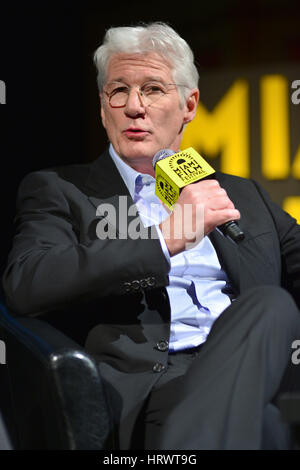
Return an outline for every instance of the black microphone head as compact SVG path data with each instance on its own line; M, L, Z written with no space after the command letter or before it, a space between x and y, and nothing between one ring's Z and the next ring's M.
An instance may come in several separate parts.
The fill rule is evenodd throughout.
M154 155L152 162L154 170L157 162L176 153L176 152L170 149L163 149L159 151Z

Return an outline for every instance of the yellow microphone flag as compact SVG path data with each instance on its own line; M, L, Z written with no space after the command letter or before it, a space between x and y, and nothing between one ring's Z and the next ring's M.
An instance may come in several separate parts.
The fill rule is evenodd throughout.
M191 147L160 160L155 164L155 193L160 199L164 203L171 209L178 199L181 189L190 184L201 180L215 173L215 171L196 150Z

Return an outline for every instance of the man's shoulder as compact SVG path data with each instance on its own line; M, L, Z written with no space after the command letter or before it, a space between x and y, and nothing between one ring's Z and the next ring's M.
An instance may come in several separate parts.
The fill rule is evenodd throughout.
M29 175L35 176L54 177L54 175L60 178L75 178L79 175L80 178L83 179L85 175L88 175L90 171L95 164L97 160L89 162L77 163L62 165L51 166L35 170L27 174L25 177Z
M106 151L94 160L89 162L77 163L47 167L32 171L25 175L19 187L23 187L29 184L36 183L46 184L67 185L71 184L80 187L88 180L91 174L107 156Z
M36 191L42 189L44 193L49 189L54 188L58 189L70 186L74 186L78 187L82 186L88 177L92 164L90 163L83 163L81 164L71 164L44 168L32 171L25 175L19 185L18 192L20 194Z
M93 165L96 162L87 162L85 163L78 163L49 167L38 170L32 173L38 176L48 178L57 178L71 182L75 182L76 180L83 181L89 174Z

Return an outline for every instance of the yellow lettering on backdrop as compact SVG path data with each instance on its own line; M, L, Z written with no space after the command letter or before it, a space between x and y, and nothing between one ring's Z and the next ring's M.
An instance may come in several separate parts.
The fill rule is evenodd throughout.
M286 197L283 202L283 209L287 212L293 217L297 220L298 224L300 224L300 196L289 196L291 197Z
M292 169L292 176L296 179L300 179L300 144L299 146L293 162Z
M262 172L263 176L269 180L284 179L288 177L290 168L289 131L289 94L288 81L284 76L278 75L266 75L261 78L260 87L261 113L261 146Z
M181 149L192 147L201 154L213 158L220 154L220 168L223 172L245 177L250 177L249 102L249 86L247 81L243 79L237 79L217 104L210 112L200 101L195 118L186 128L183 137ZM262 175L268 180L284 180L291 174L295 179L300 179L300 145L298 148L292 164L290 157L289 97L289 91L288 80L282 75L276 74L261 76L260 83L261 129L261 165ZM300 196L285 197L282 208L292 215L300 224Z
M210 113L200 101L195 119L186 127L181 145L181 149L192 147L201 154L203 152L210 157L214 157L221 152L221 157L220 170L226 173L230 173L239 176L246 177L250 177L249 144L249 86L246 80L241 79L237 79L215 107Z

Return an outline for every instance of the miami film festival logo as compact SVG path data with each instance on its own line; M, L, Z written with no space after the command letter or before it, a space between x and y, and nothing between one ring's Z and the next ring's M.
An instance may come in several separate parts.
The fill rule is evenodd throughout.
M178 193L174 190L172 186L163 175L158 175L157 178L157 186L158 190L161 195L172 207L174 203L175 203L178 197Z
M2 80L0 80L0 104L6 104L6 85L4 81Z
M177 155L170 157L169 164L170 167L178 176L184 183L188 183L193 181L196 176L202 178L206 176L206 172L199 163L193 156L188 153L181 152L180 157Z

